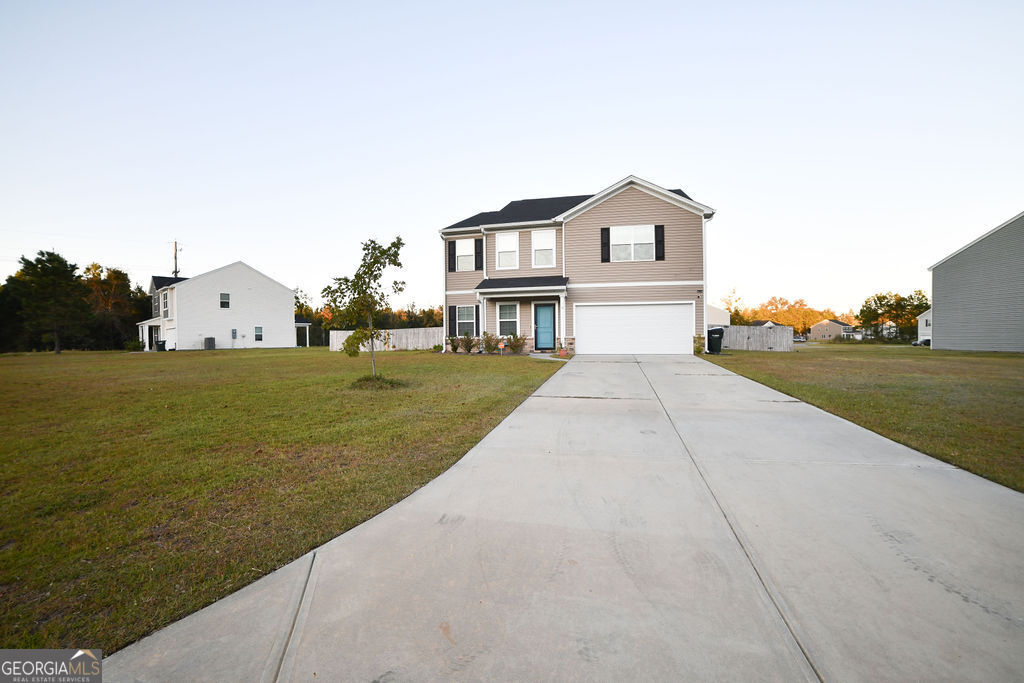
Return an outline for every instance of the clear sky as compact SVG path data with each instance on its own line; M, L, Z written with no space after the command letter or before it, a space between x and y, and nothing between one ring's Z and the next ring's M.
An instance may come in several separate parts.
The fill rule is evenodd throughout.
M317 297L331 278L353 272L362 240L403 237L406 291L394 304L440 305L443 257L437 230L464 217L522 198L595 193L632 173L666 188L679 187L719 212L708 225L708 302L716 303L733 288L750 305L777 295L844 312L877 291L931 289L927 267L1024 209L1024 2L487 3L483 2L6 2L0 3L0 279L17 270L17 257L52 248L82 267L93 261L125 269L137 283L171 271L173 239L181 242L180 274L190 276L239 260Z

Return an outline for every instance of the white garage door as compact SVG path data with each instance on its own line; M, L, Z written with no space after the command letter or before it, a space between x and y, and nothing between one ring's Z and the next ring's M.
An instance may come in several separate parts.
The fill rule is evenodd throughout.
M640 304L604 304L594 305L578 304L574 307L576 352L582 354L692 354L695 325L695 311L693 303L668 303L662 304L644 303Z

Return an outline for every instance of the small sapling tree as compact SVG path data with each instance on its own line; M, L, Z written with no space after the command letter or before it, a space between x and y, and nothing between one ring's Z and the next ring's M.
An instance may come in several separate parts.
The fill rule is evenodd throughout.
M381 286L383 271L388 267L402 268L398 253L405 244L399 236L389 245L384 246L371 239L362 244L363 253L362 262L352 277L334 278L334 284L322 289L322 296L332 310L332 319L343 323L354 323L358 325L354 332L345 340L344 349L349 356L357 356L362 345L369 342L372 376L376 380L375 353L375 340L384 338L382 331L374 328L374 314L389 307L388 295ZM404 290L405 282L396 280L391 284L393 293L398 294Z

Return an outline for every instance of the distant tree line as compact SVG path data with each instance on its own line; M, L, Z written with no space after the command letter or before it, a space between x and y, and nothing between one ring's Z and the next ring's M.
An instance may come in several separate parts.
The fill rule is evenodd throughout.
M309 296L301 290L297 290L295 300L295 313L297 317L311 323L310 332L310 346L329 346L329 333L330 329L345 330L355 330L359 323L356 319L346 319L332 306L326 305L319 309L313 309ZM374 312L374 324L379 330L429 327L443 327L443 315L441 306L430 308L418 309L414 303L410 303L405 309L394 310L387 306ZM300 340L304 341L303 333L299 332Z
M825 319L835 319L863 329L868 336L880 339L886 336L882 334L885 324L890 323L896 326L897 333L893 340L909 341L917 338L917 317L931 307L928 297L919 289L907 295L891 292L875 294L866 299L859 312L855 314L852 309L840 315L831 309L816 309L809 307L802 298L791 302L781 297L772 297L767 301L754 307L745 307L734 290L721 301L730 315L730 325L748 325L757 320L769 320L777 324L792 326L796 334L807 334L811 326Z
M858 314L859 324L877 338L882 337L883 326L888 322L896 326L898 339L905 341L916 340L918 330L917 317L929 309L931 305L927 296L920 290L916 290L905 296L898 293L890 292L876 294L866 299Z
M734 290L722 300L725 309L730 313L730 325L748 325L758 320L768 320L780 325L791 326L796 334L806 334L813 325L824 319L837 319L855 325L855 318L852 311L842 314L838 314L830 308L816 309L809 306L803 298L791 302L784 297L772 297L767 301L756 306L746 307Z
M39 251L35 259L19 258L20 269L0 286L0 352L53 350L58 353L63 349L124 349L137 343L137 323L150 317L151 299L139 286L133 287L125 271L92 263L80 274L77 266L51 251Z

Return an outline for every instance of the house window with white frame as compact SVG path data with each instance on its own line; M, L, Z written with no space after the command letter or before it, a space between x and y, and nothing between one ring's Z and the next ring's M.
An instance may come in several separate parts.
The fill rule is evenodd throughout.
M532 263L533 267L555 267L555 229L549 229L547 230L536 230L532 231Z
M614 262L655 261L655 225L634 225L632 226L611 226L610 231L610 260Z
M475 306L471 305L467 306L457 306L457 327L456 331L458 336L462 336L466 334L473 336L475 335Z
M230 308L230 293L220 293L220 308L225 309Z
M164 318L169 318L169 293L166 291L162 293L162 309L163 307L162 316Z
M497 312L498 322L498 330L499 336L506 336L518 334L518 303L499 303Z
M152 317L160 317L160 294L158 293L152 297Z
M505 232L496 234L496 257L497 269L517 269L519 264L519 232Z
M456 271L471 271L475 270L475 241L473 238L456 240Z
M263 326L256 326L254 332L254 341L259 342L263 340Z

